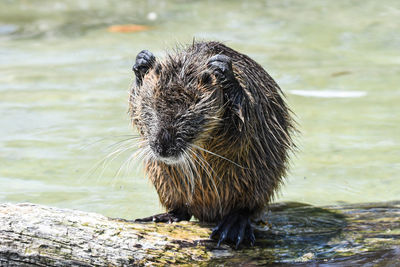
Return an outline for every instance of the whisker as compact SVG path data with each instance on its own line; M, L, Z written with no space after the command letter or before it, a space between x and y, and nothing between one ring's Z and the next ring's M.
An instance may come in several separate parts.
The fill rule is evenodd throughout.
M216 156L229 162L235 165L236 166L241 167L239 168L248 169L231 160L227 158L215 153L201 147L194 144L192 144L193 147L210 154Z
M124 142L131 140L137 139L136 136L132 135L127 135L125 136L130 136L130 138L123 140L120 141L114 144L114 146L117 146L114 151L112 151L109 153L102 159L95 163L93 167L88 170L88 171L81 177L86 178L93 174L100 168L101 168L101 172L97 177L97 182L103 175L108 165L110 165L118 156L127 151L134 148L142 143L143 142L137 142L131 145L124 147Z
M114 176L114 179L119 176L122 170L125 169L124 176L126 176L131 168L131 164L135 161L133 160L136 159L141 160L146 157L149 152L148 145L147 146L148 142L144 140L138 144L139 146L137 150L130 154L124 162L123 162Z
M189 151L195 156L194 160L198 163L201 168L206 172L207 176L211 182L216 192L218 202L219 206L220 212L222 212L222 207L221 200L218 188L210 172L205 165L206 163L210 169L215 175L219 180L221 180L220 179L208 162L206 162L204 158L199 156L196 152L189 147Z
M190 185L190 191L192 195L193 195L195 187L194 182L194 175L193 170L190 163L190 157L185 157L184 160L184 164L186 171L186 173L188 173Z
M96 144L107 140L111 140L113 138L129 137L130 138L124 140L130 140L131 137L133 139L140 138L140 135L119 135L117 136L110 136L102 138L99 139L89 143L81 146L80 149L83 150L87 149L87 148ZM124 141L123 139L122 141L118 141L117 143ZM109 147L113 145L108 146Z
M106 147L106 149L110 149L116 146L124 143L130 141L136 141L141 139L143 137L139 136L131 136L131 137L121 140L117 142Z
M107 167L108 166L120 155L125 152L136 147L137 145L138 144L133 144L133 145L123 148L119 148L119 149L113 152L109 153L103 161L102 167L102 171L100 175L101 178L103 174ZM114 177L115 179L115 176Z

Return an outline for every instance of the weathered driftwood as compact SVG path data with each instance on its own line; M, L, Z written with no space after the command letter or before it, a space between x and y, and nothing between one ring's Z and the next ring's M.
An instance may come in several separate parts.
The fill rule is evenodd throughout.
M317 262L322 266L327 263L352 264L372 263L385 266L400 265L400 202L335 206L321 208L295 203L274 204L267 217L270 227L258 227L256 246L235 250L226 244L217 249L216 243L208 239L211 226L192 222L185 222L170 224L153 223L141 224L117 219L113 219L97 214L30 204L0 204L0 266L13 266L17 265L28 266L112 266L135 265L193 264L206 265L227 265L244 263L251 265L274 263L291 263L299 266Z

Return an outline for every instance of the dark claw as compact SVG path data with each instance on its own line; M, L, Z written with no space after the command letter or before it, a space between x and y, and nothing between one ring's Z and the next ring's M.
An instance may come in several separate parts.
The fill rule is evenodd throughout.
M223 232L220 236L220 239L218 241L217 246L219 249L221 242L225 241L226 237L226 234L225 236Z
M228 217L227 223L225 225L219 239L217 246L218 247L220 246L221 242L225 241L225 240L228 236L230 234L230 230L233 225L236 221L236 214L233 215ZM230 237L229 239L231 239Z
M189 221L191 217L191 216L187 211L183 210L173 210L166 213L159 214L143 218L136 219L135 222L161 222L168 223L177 222L185 220Z
M250 224L250 221L248 224L248 228L247 228L249 232L249 238L251 246L254 246L255 242L255 237L253 229Z
M149 222L153 221L154 216L149 216L151 217L139 218L134 220L134 222ZM156 214L155 216L157 216Z
M214 228L213 227L212 232L209 237L211 240L219 231L219 227L218 226Z
M225 242L229 242L235 244L236 250L244 240L248 240L251 246L253 246L255 242L255 238L252 226L251 225L248 212L238 211L240 212L234 212L225 216L223 220L214 228L209 238L214 238L219 235L217 246L219 247L221 243Z
M171 214L167 213L161 213L163 214L159 214L143 218L139 218L134 221L136 222L169 222L171 219Z
M242 219L241 221L240 219L239 231L236 244L235 247L237 250L239 246L243 240L246 228L248 221Z
M211 239L220 232L221 228L224 224L226 221L228 217L227 215L215 228L213 228L212 232L209 238Z

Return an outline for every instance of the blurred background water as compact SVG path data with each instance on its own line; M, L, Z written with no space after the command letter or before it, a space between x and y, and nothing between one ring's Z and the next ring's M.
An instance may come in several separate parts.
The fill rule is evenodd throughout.
M344 202L367 202L400 199L400 20L400 5L397 0L367 1L344 0L334 1L289 0L281 1L177 1L45 0L1 0L0 5L0 202L30 202L97 212L110 216L132 218L152 214L162 210L153 186L146 180L140 163L118 173L128 154L124 154L107 164L100 162L113 150L111 146L132 133L127 112L128 90L134 78L131 68L137 53L145 48L160 56L177 43L190 43L192 39L219 40L255 59L276 79L286 94L289 104L297 115L302 134L298 139L299 151L293 159L291 171L277 201L297 201L320 205ZM136 24L149 26L147 30L125 33L110 31L110 25Z

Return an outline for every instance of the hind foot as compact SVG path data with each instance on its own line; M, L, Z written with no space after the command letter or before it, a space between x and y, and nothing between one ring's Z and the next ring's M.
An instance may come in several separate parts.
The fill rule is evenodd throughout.
M221 243L225 241L230 242L235 244L236 250L244 240L248 240L252 247L255 242L255 238L252 226L251 227L249 212L237 211L238 212L233 212L224 217L221 222L214 228L209 238L213 238L219 236L218 242L217 246L219 247Z
M186 211L185 210L181 210L175 209L177 210L168 211L170 212L155 215L143 218L136 219L135 222L162 222L169 223L183 221L183 220L188 221L191 219L191 215Z
M132 69L135 73L136 77L136 82L139 87L142 83L142 80L144 76L148 71L152 67L156 60L154 55L150 52L147 50L143 50L136 56L136 60L134 65Z

